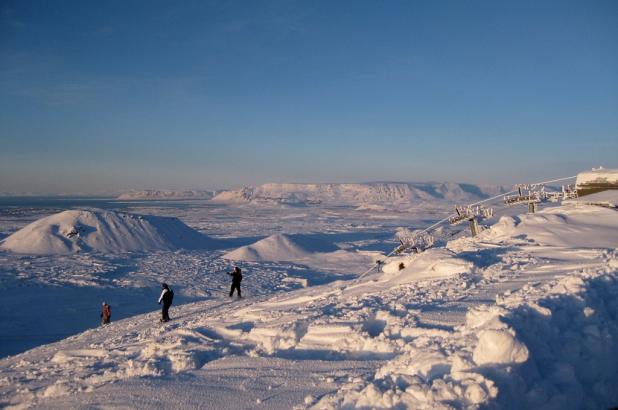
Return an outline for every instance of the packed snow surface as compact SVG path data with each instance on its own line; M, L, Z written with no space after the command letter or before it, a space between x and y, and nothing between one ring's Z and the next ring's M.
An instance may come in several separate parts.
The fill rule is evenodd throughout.
M34 254L63 254L93 251L108 253L127 252L141 252L161 250L206 248L215 241L190 228L176 218L103 211L99 210L70 210L46 217L32 223L9 236L1 242L0 248L17 253Z
M387 260L380 270L311 287L236 299L223 296L172 307L172 322L158 325L158 311L135 316L0 360L1 406L56 408L93 407L256 408L369 409L472 409L485 408L608 409L618 405L618 279L618 211L586 205L555 208L502 220L475 238L461 237L416 255L400 255ZM243 286L256 287L265 279L250 271L276 263L271 261L246 262ZM303 249L311 254L331 254L339 252L316 252L307 244ZM286 241L275 236L273 243L280 245Z

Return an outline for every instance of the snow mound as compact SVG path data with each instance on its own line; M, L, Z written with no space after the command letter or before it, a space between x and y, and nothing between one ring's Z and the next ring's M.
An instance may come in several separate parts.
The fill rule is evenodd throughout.
M28 225L0 242L0 248L17 253L34 254L66 254L93 251L105 253L128 252L140 252L161 250L190 249L208 248L213 244L214 240L192 229L176 218L133 214L95 210L69 210L43 218Z
M241 247L224 255L223 258L231 260L254 261L288 261L300 259L311 256L312 254L338 251L339 248L328 242L313 238L301 235L275 234L261 240L251 245Z
M397 258L392 258L390 262L381 267L385 277L394 277L398 282L403 283L426 280L432 280L450 277L459 274L471 272L473 269L473 263L464 259L457 257L455 253L447 249L435 248L416 255Z
M542 245L581 248L615 248L618 243L618 212L612 209L608 209L587 205L582 206L549 208L534 214L528 214L511 217L505 215L490 229L482 233L480 237L484 239L501 239L518 238L536 242Z

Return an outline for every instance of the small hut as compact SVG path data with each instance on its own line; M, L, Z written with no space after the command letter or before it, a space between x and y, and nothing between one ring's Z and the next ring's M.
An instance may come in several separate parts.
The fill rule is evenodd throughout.
M618 208L618 169L605 169L601 168L588 171L582 172L577 175L576 184L576 189L578 198L570 200L564 202L569 203L595 205L614 208Z
M618 169L606 169L600 168L582 172L577 175L576 186L577 193L579 197L609 190L618 190Z

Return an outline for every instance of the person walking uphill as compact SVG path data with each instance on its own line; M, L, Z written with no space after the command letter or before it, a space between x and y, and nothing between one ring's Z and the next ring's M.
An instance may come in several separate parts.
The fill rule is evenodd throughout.
M101 319L101 325L109 324L111 321L111 306L105 302L103 302L102 305L102 310L100 315Z
M238 296L239 298L243 297L241 295L241 291L240 286L242 279L242 275L241 270L239 267L235 266L232 272L225 272L232 277L232 283L229 296L232 297L235 289L237 290Z
M162 318L159 320L162 322L166 322L170 320L169 314L168 312L171 305L172 305L174 294L173 292L166 283L162 283L162 291L160 297L158 301L159 304L163 303L162 310Z

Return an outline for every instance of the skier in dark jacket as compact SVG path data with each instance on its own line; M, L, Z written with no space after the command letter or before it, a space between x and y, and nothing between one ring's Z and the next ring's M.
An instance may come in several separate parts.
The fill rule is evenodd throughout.
M102 305L102 310L100 315L101 319L101 325L109 324L111 321L111 306L105 302L103 302Z
M158 302L160 305L163 301L162 311L162 315L161 322L166 322L170 320L169 313L168 314L169 309L172 304L174 294L173 292L166 283L162 283L162 291Z
M242 275L241 270L239 267L235 266L232 272L225 272L232 277L232 283L229 296L232 297L235 289L237 290L238 296L239 298L243 297L241 295L241 291L240 286L242 279Z

